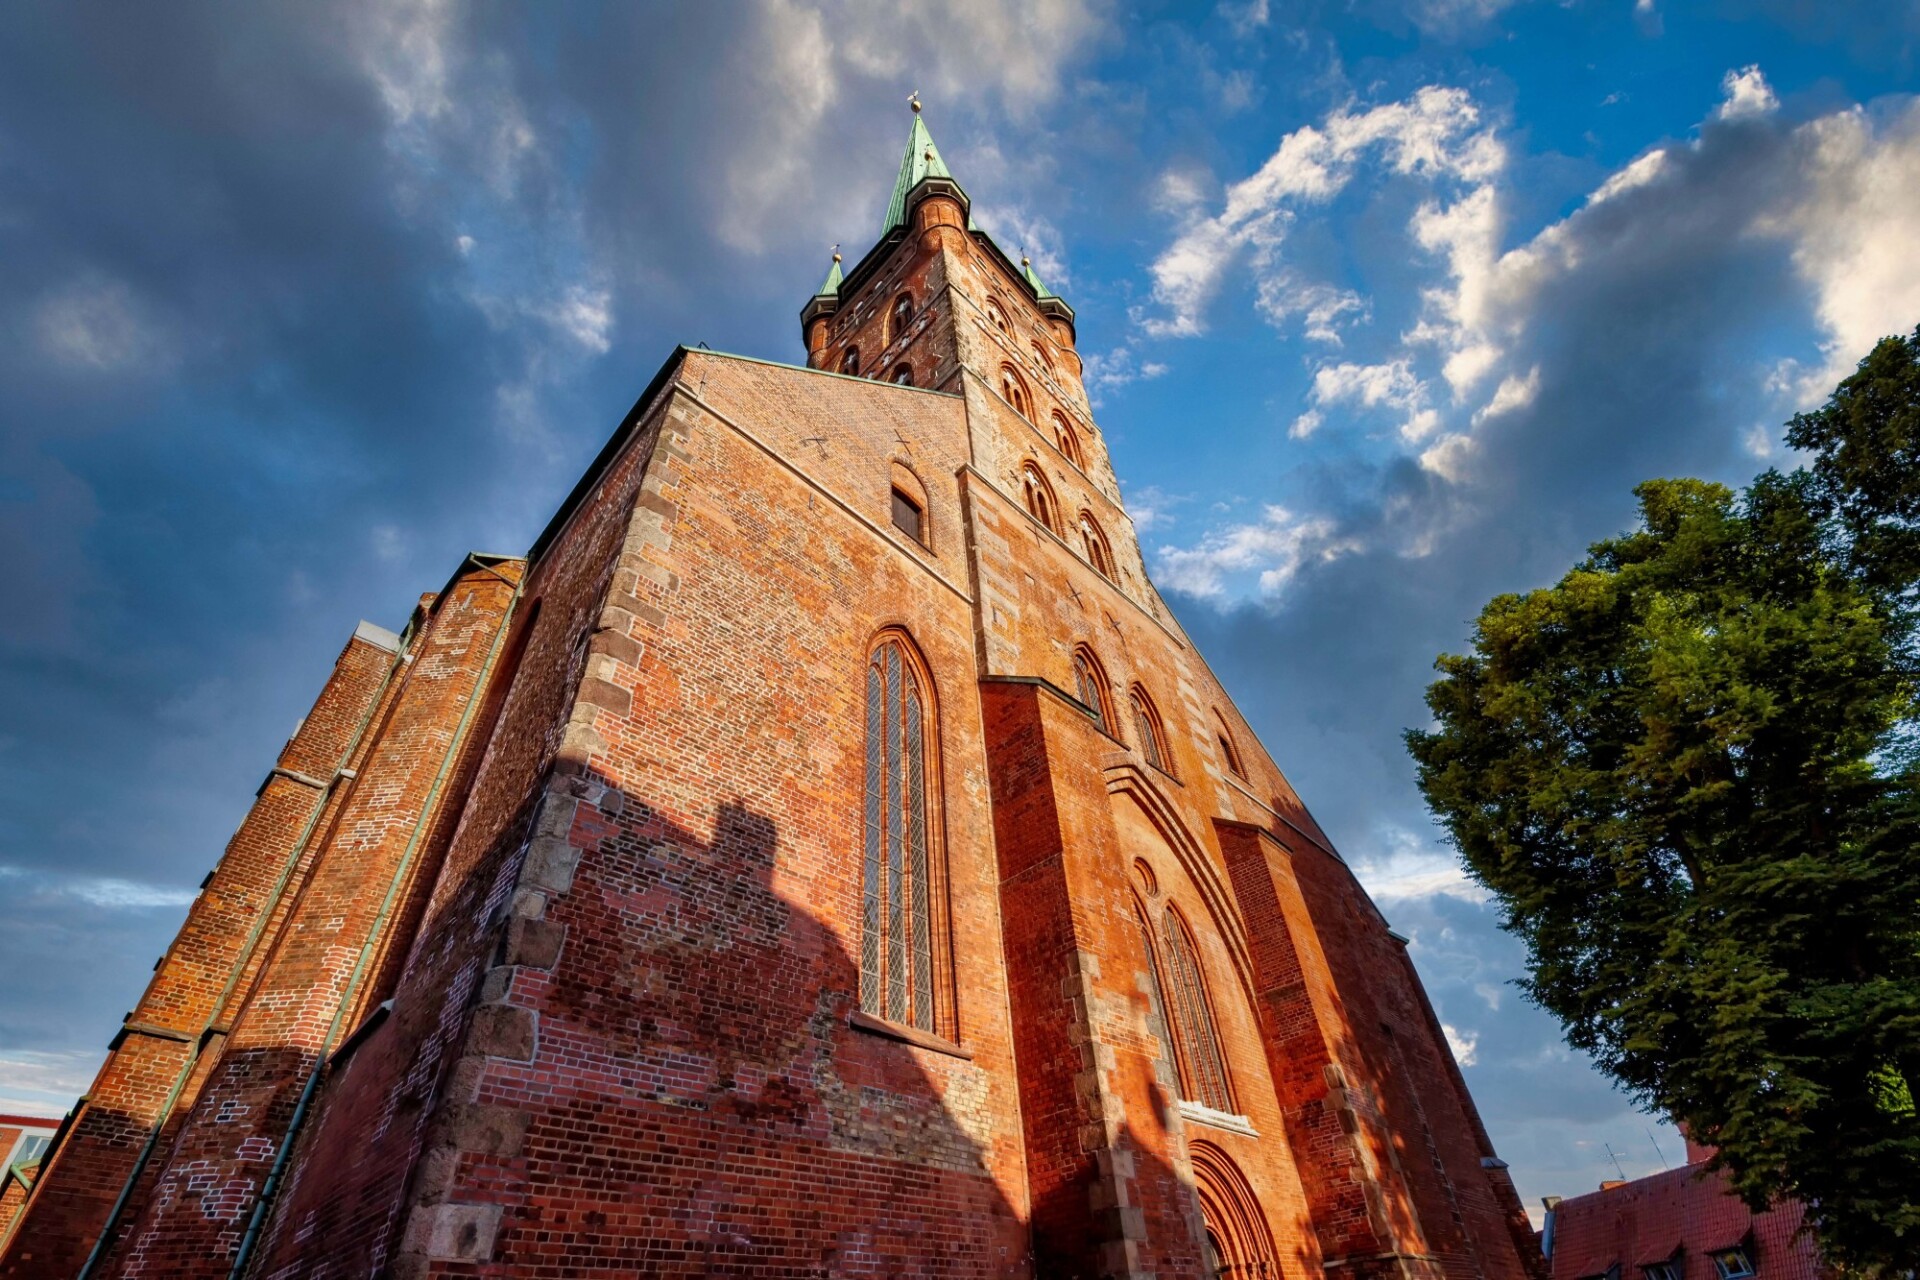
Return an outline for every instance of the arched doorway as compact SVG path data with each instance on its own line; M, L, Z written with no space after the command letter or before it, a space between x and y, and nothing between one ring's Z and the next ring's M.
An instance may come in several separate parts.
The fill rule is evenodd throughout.
M1205 1225L1206 1275L1224 1280L1280 1280L1282 1274L1270 1232L1252 1189L1226 1152L1203 1139L1190 1144L1196 1188Z

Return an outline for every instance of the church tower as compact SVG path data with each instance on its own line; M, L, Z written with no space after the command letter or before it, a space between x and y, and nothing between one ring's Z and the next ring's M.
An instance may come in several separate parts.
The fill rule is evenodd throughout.
M1073 309L978 226L917 106L877 243L848 270L839 256L801 314L804 367L686 348L673 352L525 557L471 556L398 634L363 625L73 1115L0 1252L0 1276L662 1275L1407 1278L1537 1277L1539 1252L1399 938L1371 903L1152 587L1083 383Z

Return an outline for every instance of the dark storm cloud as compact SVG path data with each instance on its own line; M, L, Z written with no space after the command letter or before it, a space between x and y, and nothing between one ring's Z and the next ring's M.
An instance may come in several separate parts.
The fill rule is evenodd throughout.
M90 1068L113 1024L359 615L396 627L466 549L523 549L672 343L699 341L780 357L797 354L797 304L817 282L831 241L872 234L897 155L908 88L923 89L961 154L988 117L1032 121L1101 30L1099 0L977 0L965 33L924 12L869 0L549 9L365 0L326 6L179 5L110 10L50 6L11 13L0 29L0 523L10 573L0 638L0 971L34 975L8 984L0 1082Z

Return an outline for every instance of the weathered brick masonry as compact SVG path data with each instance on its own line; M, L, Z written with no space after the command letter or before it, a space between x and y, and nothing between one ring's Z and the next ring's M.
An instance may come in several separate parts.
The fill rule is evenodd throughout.
M969 203L917 118L881 240L850 272L835 268L803 313L807 368L682 349L668 361L524 561L471 557L399 637L356 640L214 876L42 1178L0 1273L178 1275L1369 1276L1538 1276L1538 1253L1404 952L1151 586L1080 378L1072 310L971 224Z

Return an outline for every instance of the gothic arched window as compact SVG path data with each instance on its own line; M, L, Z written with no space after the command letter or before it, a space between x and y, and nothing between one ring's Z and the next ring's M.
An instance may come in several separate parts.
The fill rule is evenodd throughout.
M1024 382L1009 364L1001 369L1001 395L1023 417L1031 418L1031 399Z
M1110 549L1103 535L1089 513L1083 511L1080 516L1079 525L1087 560L1097 571L1110 580L1115 579L1115 569Z
M1077 468L1084 469L1084 462L1077 435L1064 415L1056 411L1053 416L1057 448Z
M1031 515L1051 531L1059 533L1054 498L1050 487L1037 467L1028 462L1022 469L1023 499Z
M859 371L860 356L858 348L855 346L847 348L842 357L840 364L840 372L849 375L857 375Z
M1141 752L1152 766L1171 773L1170 758L1166 750L1163 730L1157 711L1143 689L1137 686L1129 693L1136 734Z
M892 1022L935 1030L932 932L931 837L928 810L928 738L932 719L918 670L898 636L889 636L873 649L866 668L866 735L860 997L861 1010Z
M891 379L894 384L911 387L915 385L912 366L904 362L896 366Z
M1031 345L1035 357L1040 366L1049 374L1054 374L1053 362L1041 342L1035 340Z
M1154 1059L1166 1069L1166 1083L1178 1086L1178 1070L1175 1056L1176 1050L1169 1026L1167 995L1151 927L1144 909L1136 899L1134 906L1136 922L1147 967L1149 1008L1149 1029L1158 1042Z
M1218 1111L1232 1113L1234 1105L1204 981L1191 935L1178 913L1169 907L1162 918L1171 990L1174 1028L1179 1050L1183 1097Z
M996 300L989 298L986 303L986 309L991 323L1003 333L1011 334L1011 326L1002 307Z
M913 315L913 301L910 294L903 293L896 298L892 306L890 341L897 341L905 333Z
M1074 654L1074 672L1076 687L1076 695L1102 730L1110 733L1112 729L1112 718L1106 678L1097 661L1088 650L1080 648Z
M1247 776L1232 735L1219 711L1215 708L1214 713L1217 742L1228 770L1235 776L1244 780Z

